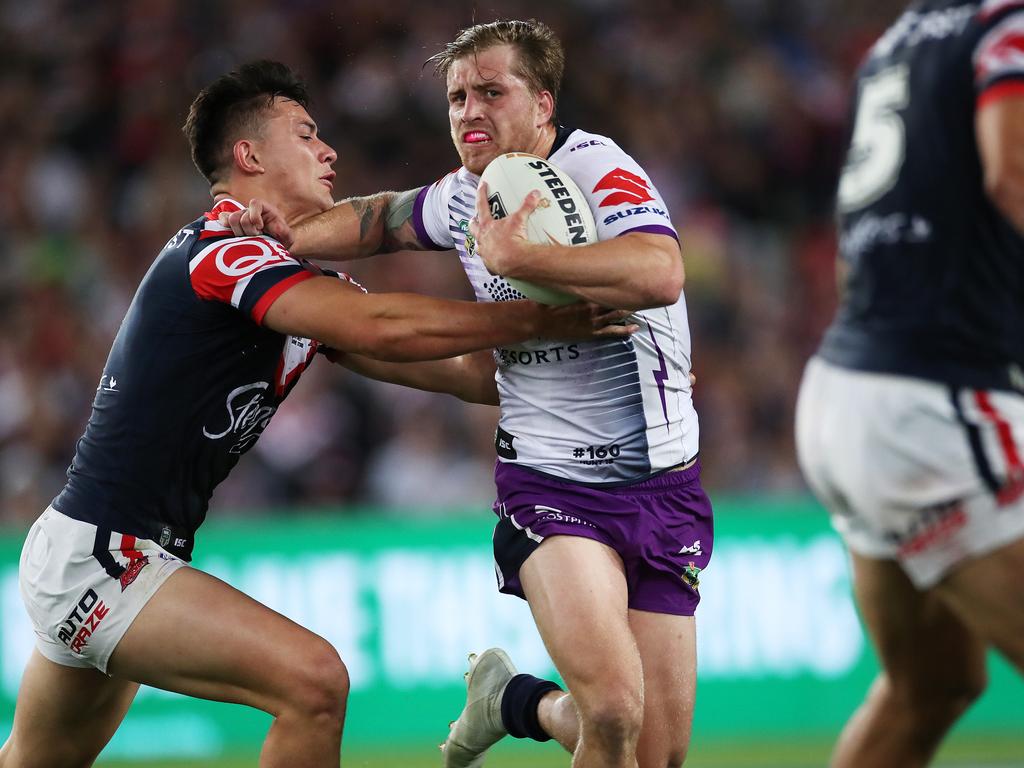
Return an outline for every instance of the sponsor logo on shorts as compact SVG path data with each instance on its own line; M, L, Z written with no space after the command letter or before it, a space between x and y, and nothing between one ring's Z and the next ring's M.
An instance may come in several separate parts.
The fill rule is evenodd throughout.
M141 571L149 562L149 556L134 557L119 578L122 593L135 581Z
M889 535L899 546L899 555L904 556L916 555L946 542L958 531L967 525L967 514L960 500L923 509L919 517L904 534L893 533Z
M541 505L535 505L535 510L543 520L562 522L575 525L581 525L587 527L596 528L596 526L588 521L573 515L566 513L559 509Z
M694 543L688 546L683 546L677 554L699 556L703 555L702 548L700 540L696 540Z
M109 608L98 598L97 592L89 588L83 595L74 609L58 628L58 639L72 651L79 654L83 653L89 639L96 631L103 620L109 612Z
M1017 501L1024 493L1024 471L1017 469L1011 471L1010 475L996 494L996 499L999 506L1007 506Z

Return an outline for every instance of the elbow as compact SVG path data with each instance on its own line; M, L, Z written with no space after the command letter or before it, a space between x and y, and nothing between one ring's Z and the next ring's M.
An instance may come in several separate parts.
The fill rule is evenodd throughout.
M1014 224L1018 230L1024 232L1024 175L997 171L991 171L985 175L985 190L989 198L1004 217Z
M649 307L669 306L678 302L682 293L685 280L685 273L681 257L678 252L668 257L663 267L653 271L646 290L645 304Z

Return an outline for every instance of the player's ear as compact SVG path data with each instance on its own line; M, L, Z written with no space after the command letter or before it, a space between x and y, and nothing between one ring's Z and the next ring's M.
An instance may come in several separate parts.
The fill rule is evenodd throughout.
M260 160L256 153L256 146L253 141L246 139L239 139L233 146L233 157L235 165L244 172L252 174L262 173L264 169Z
M537 126L544 125L551 121L552 116L554 112L554 99L551 93L546 90L541 90L537 96Z

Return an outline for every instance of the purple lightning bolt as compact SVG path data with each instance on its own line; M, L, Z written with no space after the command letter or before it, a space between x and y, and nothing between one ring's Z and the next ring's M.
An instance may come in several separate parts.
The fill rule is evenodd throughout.
M658 355L660 368L652 371L655 380L657 384L666 421L666 427L668 424L668 419L666 399L664 384L668 377L668 373L664 357L649 322L647 322L648 331Z

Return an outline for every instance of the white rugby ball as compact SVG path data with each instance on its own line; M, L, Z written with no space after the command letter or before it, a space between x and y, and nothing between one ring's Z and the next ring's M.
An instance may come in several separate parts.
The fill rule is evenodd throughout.
M580 189L566 173L545 159L529 153L508 153L499 156L490 162L481 176L481 181L487 184L490 209L494 218L503 218L519 209L530 192L537 189L541 194L540 203L527 220L527 236L530 242L541 244L586 245L597 241L597 229L588 202ZM578 302L579 298L563 291L517 279L505 277L510 286L532 300L551 305L562 305Z

